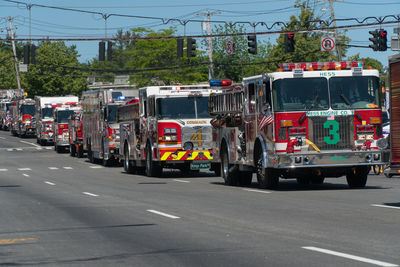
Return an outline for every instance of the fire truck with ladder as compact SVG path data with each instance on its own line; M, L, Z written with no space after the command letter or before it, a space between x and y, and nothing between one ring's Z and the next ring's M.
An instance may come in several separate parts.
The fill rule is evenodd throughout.
M127 99L137 96L137 89L126 87L118 88L116 85L115 87L99 88L86 91L82 95L82 103L83 139L84 151L87 151L87 155L91 163L101 161L104 166L112 165L118 162L119 148L120 141L119 138L119 126L116 120L117 108L121 105L125 104Z
M147 176L161 176L163 168L180 169L183 173L196 172L202 169L213 170L218 174L219 170L210 161L213 156L211 148L211 140L212 128L210 123L211 119L208 113L208 98L211 92L216 92L207 84L205 85L153 86L139 89L139 102L122 106L118 110L118 118L121 136L120 143L120 155L125 171L129 173L145 171Z
M242 79L244 83L221 90L217 93L209 96L209 112L213 117L213 143L214 161L220 163L222 175L226 184L247 186L251 184L254 172L260 188L277 188L280 178L296 178L299 184L320 184L324 182L325 177L339 177L345 175L349 186L353 188L361 188L365 186L371 165L382 165L387 163L389 155L386 150L388 144L382 133L382 94L377 70L363 68L363 62L344 61L340 62L290 63L282 64L279 71Z
M77 102L65 102L67 103L53 105L53 116L54 120L53 127L53 137L54 149L58 154L68 149L70 145L69 140L69 125L68 123L71 116L72 116L81 109Z

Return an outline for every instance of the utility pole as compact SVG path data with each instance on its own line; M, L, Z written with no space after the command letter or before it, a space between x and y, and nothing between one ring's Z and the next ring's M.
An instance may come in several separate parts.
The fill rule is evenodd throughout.
M342 2L344 1L342 0L315 0L318 1L328 1L329 3L330 10L331 14L331 18L333 23L334 28L334 34L336 41L336 51L338 59L338 61L341 61L341 53L339 45L337 44L338 40L338 31L337 31L335 18L333 5L333 1Z
M12 17L8 17L9 23L10 36L11 40L13 53L15 69L16 74L17 84L18 90L21 90L21 86L20 79L18 62L17 57L15 44L14 37L13 27L12 22L13 18Z
M199 13L196 15L202 16L206 15L207 17L207 25L208 37L209 57L209 78L210 80L214 78L213 68L212 47L212 40L211 33L212 35L211 28L211 23L210 21L211 15L219 14L222 12L210 12L208 9L206 13Z

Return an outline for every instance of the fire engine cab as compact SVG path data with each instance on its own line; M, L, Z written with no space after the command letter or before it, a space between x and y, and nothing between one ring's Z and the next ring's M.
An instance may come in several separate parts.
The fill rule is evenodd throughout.
M214 90L208 85L172 86L153 86L139 89L139 102L119 107L118 112L118 118L121 136L120 143L120 157L127 172L131 172L145 170L148 176L161 176L163 168L172 168L179 169L183 172L198 171L202 169L212 169L218 173L219 169L209 163L213 156L211 146L212 128L210 124L211 118L208 113L208 97Z
M370 166L386 164L388 160L387 142L382 133L382 98L378 70L363 69L363 62L348 62L308 63L296 63L282 64L279 71L242 79L244 84L232 86L209 96L209 112L213 117L213 142L214 162L220 163L222 175L227 185L249 185L252 181L252 174L256 173L258 183L261 188L277 188L280 178L296 178L299 184L321 184L326 177L339 177L345 175L349 187L365 187Z

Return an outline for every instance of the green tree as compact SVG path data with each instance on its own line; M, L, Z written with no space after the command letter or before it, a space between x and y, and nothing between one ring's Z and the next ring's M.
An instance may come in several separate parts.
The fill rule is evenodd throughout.
M0 89L12 89L17 88L17 85L15 71L13 55L11 47L3 43L1 43L0 48Z
M64 42L52 42L46 41L41 43L37 49L36 62L37 63L28 65L28 72L23 76L26 84L26 91L29 97L32 97L36 95L47 96L59 96L71 94L74 95L80 95L82 91L87 89L86 80L85 81L86 75L83 75L81 66L78 61L78 54L75 46L68 47Z

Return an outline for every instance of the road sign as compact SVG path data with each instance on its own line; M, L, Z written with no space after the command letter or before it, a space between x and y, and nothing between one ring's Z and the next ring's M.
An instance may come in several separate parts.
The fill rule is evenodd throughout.
M391 39L391 50L394 51L400 51L400 37L398 36L392 36Z
M335 38L331 37L321 37L321 51L333 51L335 50L336 40Z
M235 53L235 46L233 42L234 41L228 40L226 43L226 53L227 55L231 55Z
M24 64L20 62L19 65L19 71L22 72L27 72L28 70L28 65L26 64Z

